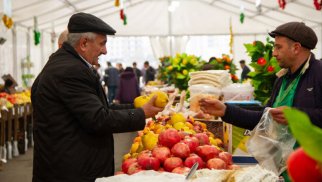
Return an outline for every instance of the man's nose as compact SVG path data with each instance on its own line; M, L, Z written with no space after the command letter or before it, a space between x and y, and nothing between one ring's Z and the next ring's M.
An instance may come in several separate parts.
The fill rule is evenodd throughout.
M272 54L275 58L277 56L277 52L275 48L274 47Z
M107 54L107 50L106 46L104 46L101 51L102 54L106 55Z

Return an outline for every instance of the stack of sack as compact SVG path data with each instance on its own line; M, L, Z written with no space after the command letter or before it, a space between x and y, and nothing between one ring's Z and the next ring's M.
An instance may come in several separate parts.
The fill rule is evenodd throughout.
M218 88L222 88L231 84L232 84L232 82L230 74L228 71L229 70L208 70L204 71L190 72L190 79L188 83L189 86L200 84L205 84L213 86Z

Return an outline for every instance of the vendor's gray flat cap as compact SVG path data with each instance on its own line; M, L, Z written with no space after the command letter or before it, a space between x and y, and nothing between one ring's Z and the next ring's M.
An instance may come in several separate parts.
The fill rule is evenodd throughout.
M307 48L310 49L314 49L316 45L318 40L316 35L314 31L309 27L304 24L305 23L299 22L288 22L290 23L286 23L279 26L273 31L269 33L270 36L275 38L275 36L282 36L287 37L292 40L296 42L299 42L302 46Z
M104 34L109 35L114 35L116 32L113 28L99 18L93 15L81 12L79 13L73 14L69 20L68 25L68 29L69 33L75 33L92 32Z

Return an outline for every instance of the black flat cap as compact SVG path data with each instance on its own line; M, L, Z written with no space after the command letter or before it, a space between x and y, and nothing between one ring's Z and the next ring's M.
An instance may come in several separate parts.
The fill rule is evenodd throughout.
M309 27L304 24L305 23L299 22L288 22L290 23L286 23L279 26L273 31L269 33L270 36L274 38L276 37L274 36L282 36L287 37L292 40L296 42L299 42L302 46L307 48L310 49L314 49L316 45L318 40L316 35L314 31Z
M116 31L110 26L99 18L93 15L81 12L79 13L73 14L69 20L68 25L68 29L69 33L78 33L91 32L100 33L108 35L115 35Z

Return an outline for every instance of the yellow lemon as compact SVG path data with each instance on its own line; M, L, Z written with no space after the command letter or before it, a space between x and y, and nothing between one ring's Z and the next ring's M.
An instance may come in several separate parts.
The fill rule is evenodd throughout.
M173 65L172 67L171 65L167 67L168 72L169 71L172 71L173 69Z
M210 144L215 145L213 146L217 146L218 145L216 140L212 137L209 137Z
M222 140L218 138L215 139L215 140L217 144L217 146L222 146L223 144Z
M157 107L164 108L168 102L168 95L164 92L160 91L156 91L152 93L151 93L149 97L151 98L155 95L157 95L157 97L154 103L155 106Z
M130 155L132 154L128 153L123 156L123 161L124 161L132 156Z
M189 129L190 130L185 130L185 127L184 129L185 133L191 134L195 134L197 133L193 130Z
M144 147L141 141L139 144L139 146L136 152L137 153L139 153L144 150ZM134 152L132 155L133 157Z
M182 113L176 113L172 115L170 120L172 125L173 124L174 124L178 122L182 122L185 123L186 122L186 118L184 117Z
M150 100L150 97L145 95L137 97L134 99L134 107L137 108L141 107L145 104Z
M149 132L145 135L142 137L142 142L145 149L151 150L157 145L158 139L158 135L157 135L150 131L151 132Z
M137 152L138 148L139 148L139 144L141 143L138 142L136 142L132 144L130 151L130 153L134 153Z
M176 130L180 130L185 127L185 124L182 122L177 122L173 124L173 126Z
M139 153L133 153L132 156L132 158L137 158L138 154Z
M164 130L165 130L165 126L161 124L156 124L155 128L154 129L154 133L159 134Z
M185 124L188 128L193 129L193 125L189 122L186 122Z
M134 138L134 142L141 142L141 138L142 137L138 136Z

